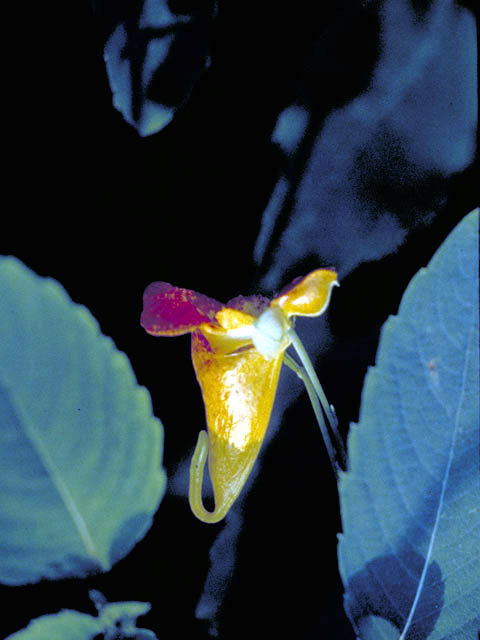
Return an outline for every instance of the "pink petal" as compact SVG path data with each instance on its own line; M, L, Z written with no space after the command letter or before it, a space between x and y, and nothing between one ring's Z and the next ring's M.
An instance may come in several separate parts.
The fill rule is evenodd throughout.
M190 332L203 323L211 323L216 324L215 315L224 306L220 302L191 290L175 287L165 282L154 282L146 288L143 298L143 310L141 316L141 325L149 333L153 335L174 336Z

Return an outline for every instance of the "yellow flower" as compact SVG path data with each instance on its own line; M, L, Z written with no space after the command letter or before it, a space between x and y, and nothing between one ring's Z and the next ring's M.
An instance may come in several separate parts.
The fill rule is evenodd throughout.
M199 293L162 282L152 283L145 291L141 324L149 334L160 336L173 336L192 332L192 360L201 389L205 406L208 432L201 430L191 465L189 500L193 512L202 522L217 522L224 517L242 490L259 452L269 422L284 354L295 335L292 326L291 316L318 316L327 309L332 287L338 284L336 272L331 269L318 269L292 282L271 301L262 296L236 297L224 305ZM204 467L207 455L216 508L211 513L204 508L201 494Z

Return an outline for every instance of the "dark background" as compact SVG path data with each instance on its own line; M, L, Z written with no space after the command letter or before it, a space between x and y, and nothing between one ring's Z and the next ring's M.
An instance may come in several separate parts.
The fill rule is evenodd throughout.
M222 6L211 31L213 64L194 89L188 103L165 130L149 138L141 138L113 107L103 59L104 25L87 2L70 4L57 14L50 5L37 8L27 27L19 29L7 105L13 115L5 120L6 135L13 135L7 177L13 197L5 207L0 253L15 255L38 274L57 278L75 302L86 305L102 328L129 357L138 380L151 392L154 410L165 426L164 462L170 485L146 537L106 575L19 587L0 587L5 636L23 627L32 618L64 608L94 613L87 589L100 589L109 601L134 600L152 602L152 610L139 625L153 629L159 637L208 638L208 624L194 616L209 568L209 550L223 527L230 526L214 562L223 563L227 577L218 578L219 608L215 623L220 638L257 637L335 638L352 640L354 636L342 606L342 587L337 568L336 535L341 526L335 483L308 401L289 371L283 372L279 393L285 414L264 452L253 483L229 525L206 525L193 518L186 501L187 479L184 471L204 418L202 402L190 362L188 337L160 340L147 336L139 325L142 291L152 280L164 280L199 291L223 301L242 293L274 293L261 288L265 269L253 263L252 255L262 213L286 160L270 139L278 114L297 94L301 76L312 60L314 44L339 14L340 4L332 4L318 20L307 2L282 8L274 2L259 3L254 15L242 2ZM476 204L474 164L440 182L445 192L440 213L429 225L415 228L397 251L351 269L334 294L328 318L330 339L318 369L329 400L335 405L343 435L358 417L361 388L367 366L374 364L380 326L397 308L406 285L457 223ZM355 19L345 20L349 46L342 46L339 68L324 81L326 97L316 116L346 102L367 86L379 48L374 13L361 25L372 29L368 38L356 28ZM309 256L304 265L284 264L285 281L317 265ZM332 43L342 37L331 27ZM295 386L298 398L288 394Z

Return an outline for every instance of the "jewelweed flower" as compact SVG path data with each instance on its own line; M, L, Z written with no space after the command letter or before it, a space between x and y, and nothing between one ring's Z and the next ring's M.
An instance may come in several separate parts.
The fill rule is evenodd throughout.
M191 332L191 352L194 368L204 400L208 430L200 432L190 469L189 501L194 514L204 522L217 522L224 517L242 490L257 457L269 422L285 352L296 336L291 322L294 316L319 316L327 309L333 285L338 285L336 272L332 269L319 269L293 281L271 300L261 296L235 297L224 305L204 295L163 282L154 282L145 289L141 324L148 333L157 336L175 336ZM207 456L215 503L214 512L206 511L202 501L202 484L204 468Z

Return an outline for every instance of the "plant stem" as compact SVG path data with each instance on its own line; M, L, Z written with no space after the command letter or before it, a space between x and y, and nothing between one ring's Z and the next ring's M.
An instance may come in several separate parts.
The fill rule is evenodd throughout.
M336 479L338 480L338 472L339 466L336 453L330 438L322 410L318 399L311 381L304 368L299 365L289 354L285 353L284 356L284 363L295 372L305 385L311 403L329 456Z
M340 467L346 469L346 454L344 445L338 430L338 421L334 412L333 408L328 401L309 357L300 339L292 327L288 332L293 346L296 351L301 362L305 373L322 407L330 426L331 431L333 435L336 447L336 451L340 460ZM304 382L308 390L307 384L302 376L300 376ZM328 449L327 441L325 443ZM337 461L337 454L335 458Z

